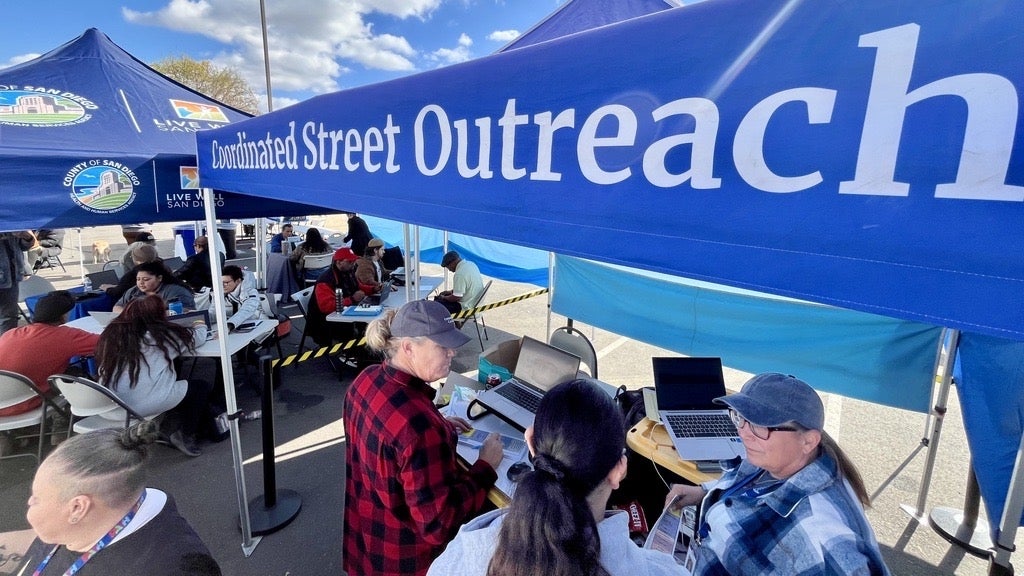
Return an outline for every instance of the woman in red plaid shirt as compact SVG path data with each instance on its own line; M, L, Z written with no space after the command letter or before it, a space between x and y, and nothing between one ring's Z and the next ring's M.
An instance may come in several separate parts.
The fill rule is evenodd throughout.
M366 334L369 347L385 354L385 362L364 369L346 392L344 421L346 436L346 493L343 567L350 576L389 575L422 575L465 521L479 512L497 478L495 470L502 459L502 445L496 433L488 437L480 451L480 458L467 470L460 469L456 461L457 434L471 427L462 418L444 418L433 405L434 391L428 383L447 376L456 349L470 340L456 329L447 309L435 301L413 301L371 323Z

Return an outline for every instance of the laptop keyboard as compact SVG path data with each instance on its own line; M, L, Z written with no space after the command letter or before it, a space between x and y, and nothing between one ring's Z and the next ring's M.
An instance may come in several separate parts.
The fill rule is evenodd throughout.
M739 436L736 428L727 414L667 414L668 423L676 437L683 438L714 437L726 437Z
M535 414L540 403L540 397L539 397L515 385L505 385L497 388L493 391L514 403L529 410Z

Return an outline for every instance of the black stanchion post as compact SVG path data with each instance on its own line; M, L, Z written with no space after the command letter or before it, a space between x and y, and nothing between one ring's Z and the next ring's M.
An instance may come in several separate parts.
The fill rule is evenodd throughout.
M274 383L280 376L280 368L272 365L272 358L268 355L261 355L260 360L260 368L263 379L262 400L262 432L264 487L264 494L250 501L249 510L252 535L262 535L272 533L288 525L297 515L301 508L301 497L297 492L290 490L278 490L276 484L275 440L273 419L273 397Z

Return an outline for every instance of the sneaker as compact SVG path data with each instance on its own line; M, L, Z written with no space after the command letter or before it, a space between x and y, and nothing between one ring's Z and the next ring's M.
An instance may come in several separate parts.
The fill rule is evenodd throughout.
M180 430L178 430L169 435L169 440L170 444L183 453L191 457L196 457L201 455L202 453L196 444L195 439L187 436Z

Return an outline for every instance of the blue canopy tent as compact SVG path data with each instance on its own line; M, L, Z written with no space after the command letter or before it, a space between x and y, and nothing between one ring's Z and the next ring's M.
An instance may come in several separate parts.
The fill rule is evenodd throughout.
M0 195L5 199L0 207L0 231L164 221L202 220L203 214L195 157L195 131L228 125L251 116L204 96L160 74L124 51L95 27L79 37L31 61L0 70ZM301 215L324 211L299 201L256 201L233 194L217 193L218 210L223 218L275 215Z
M1013 46L1024 5L1003 0L821 2L710 0L388 83L326 95L240 125L197 134L201 173L205 184L262 197L293 198L574 256L811 301L1014 341L1024 340L1024 258L1024 168L1018 112L1024 66ZM1001 513L987 501L992 518Z

